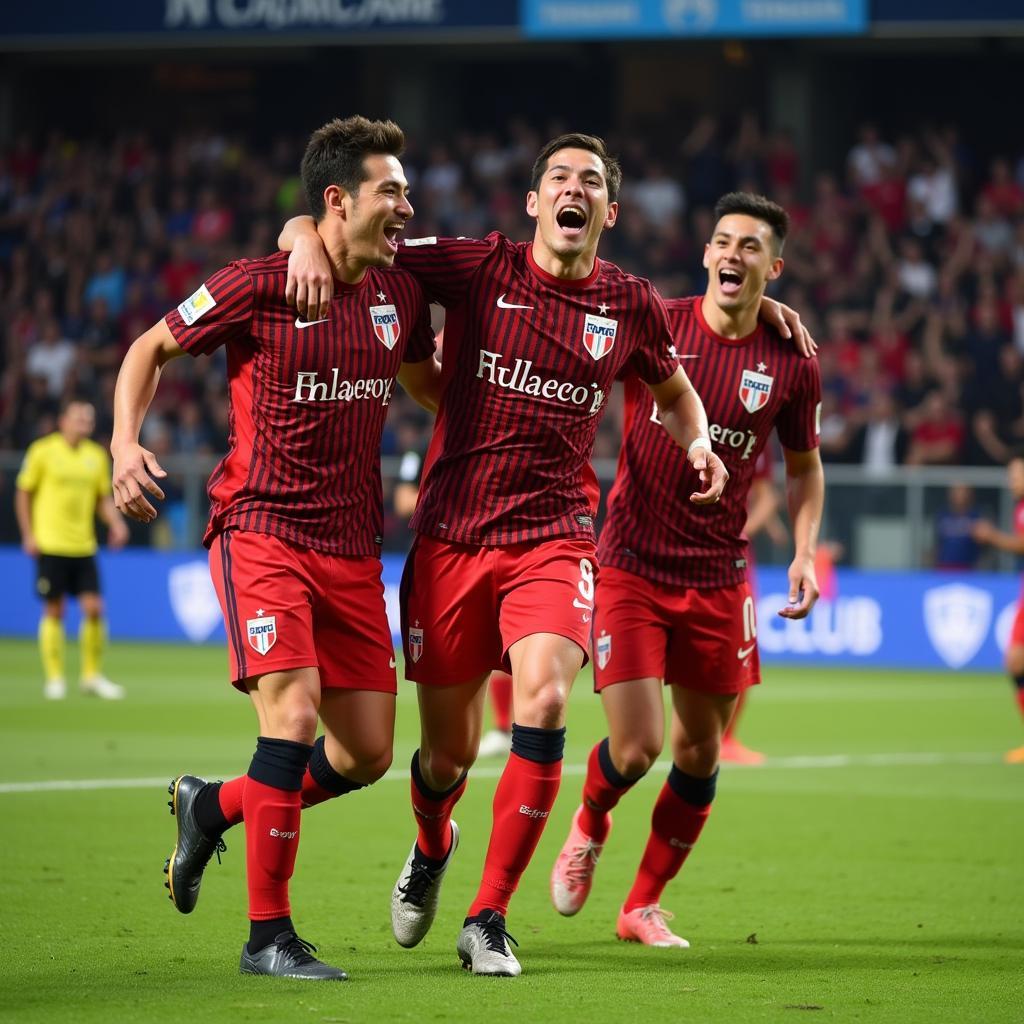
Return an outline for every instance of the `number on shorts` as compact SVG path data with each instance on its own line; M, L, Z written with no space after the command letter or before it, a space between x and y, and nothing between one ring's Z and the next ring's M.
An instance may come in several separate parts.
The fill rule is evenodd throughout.
M742 612L744 635L744 642L748 643L751 641L756 640L757 634L755 610L753 597L748 595L744 600L742 608Z
M580 572L581 578L578 588L579 592L583 599L589 602L593 602L595 590L594 572L592 563L587 559L580 559Z

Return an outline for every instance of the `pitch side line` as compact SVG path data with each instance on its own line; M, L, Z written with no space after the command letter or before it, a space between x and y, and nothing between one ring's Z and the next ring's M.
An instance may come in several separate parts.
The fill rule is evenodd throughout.
M818 769L856 767L925 766L955 764L988 764L1001 762L1002 754L985 752L980 753L891 753L860 755L813 755L770 758L762 766L725 765L726 770ZM51 780L0 783L0 795L5 794L154 788L167 786L169 775L149 778L117 779ZM485 764L471 770L473 777L481 779L497 779L504 767L497 764ZM562 773L569 776L583 776L586 772L586 764L565 764ZM380 781L408 781L409 772L391 770ZM668 771L669 761L659 761L651 771ZM224 777L231 777L231 773L224 773Z

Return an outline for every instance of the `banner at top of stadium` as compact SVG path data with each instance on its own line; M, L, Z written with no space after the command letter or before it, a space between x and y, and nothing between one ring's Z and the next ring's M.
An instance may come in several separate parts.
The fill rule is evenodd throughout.
M523 0L523 24L526 35L538 38L595 38L780 35L785 36L858 34L867 31L867 0Z
M160 42L202 34L227 39L242 34L267 38L323 34L322 42L335 42L342 34L450 32L461 30L514 30L519 24L519 0L306 0L105 0L101 3L78 0L55 0L40 4L8 4L0 18L0 37L159 37Z

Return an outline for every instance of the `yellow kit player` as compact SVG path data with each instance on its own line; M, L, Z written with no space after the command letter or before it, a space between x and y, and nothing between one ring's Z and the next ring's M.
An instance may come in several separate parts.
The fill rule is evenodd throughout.
M111 498L110 463L106 452L90 438L95 426L95 409L87 401L71 400L64 405L58 420L58 430L30 444L16 482L16 512L24 551L37 560L37 590L45 605L39 628L39 644L45 675L44 695L48 700L65 698L64 657L65 636L63 618L65 594L78 598L82 617L80 630L81 692L106 699L121 699L125 690L102 675L101 664L104 636L103 608L95 556L97 548L95 521L97 514L109 527L108 544L114 548L125 545L129 533Z

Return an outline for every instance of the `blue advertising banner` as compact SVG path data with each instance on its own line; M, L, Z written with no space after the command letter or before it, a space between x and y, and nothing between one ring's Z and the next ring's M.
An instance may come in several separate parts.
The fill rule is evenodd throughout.
M516 28L519 20L518 0L366 0L106 0L102 3L84 3L79 0L54 0L41 4L6 4L0 19L0 37L110 36L119 37L159 35L169 42L175 37L259 35L330 33L426 32L457 29Z
M787 601L787 581L782 568L766 567L758 570L758 640L763 661L847 666L998 670L1012 626L1020 587L1018 579L1008 575L874 572L839 569L835 594L820 601L808 619L798 622L781 619L776 613ZM209 576L205 552L165 553L133 549L100 554L100 568L112 639L224 643L224 633L220 609ZM40 606L34 595L34 564L16 548L0 548L0 636L35 636ZM397 645L398 639L398 589L403 557L386 555L384 563L387 609ZM72 601L71 628L77 626L77 612Z
M771 36L836 35L864 33L867 28L867 0L523 0L523 25L526 36L537 38L609 38L686 36Z

